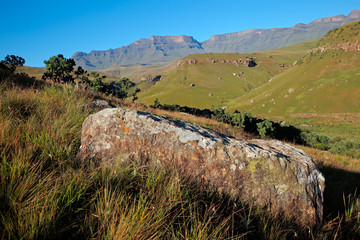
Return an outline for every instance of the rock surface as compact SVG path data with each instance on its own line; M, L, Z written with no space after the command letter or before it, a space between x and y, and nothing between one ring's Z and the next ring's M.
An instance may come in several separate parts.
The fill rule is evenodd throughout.
M254 67L257 65L254 59L250 58L242 59L231 60L225 59L220 60L216 59L201 59L203 60L191 59L186 58L184 59L183 59L178 62L178 66L187 65L201 64L208 63L225 63L234 64L238 66L243 65L249 67Z
M257 204L268 208L275 214L280 213L289 218L296 219L299 223L313 227L321 223L323 215L323 193L325 185L325 179L310 157L303 151L277 141L254 140L249 142L237 139L181 121L154 115L145 112L115 108L111 109L105 109L88 117L83 124L80 149L78 157L82 159L97 161L108 164L112 164L116 161L137 160L142 163L158 165L168 168L174 168L184 174L215 188L219 191L229 193L234 197L253 201Z

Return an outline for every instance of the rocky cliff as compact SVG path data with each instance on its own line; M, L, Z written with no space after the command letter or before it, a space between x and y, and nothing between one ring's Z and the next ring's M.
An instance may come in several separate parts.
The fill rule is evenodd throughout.
M257 65L254 59L252 58L247 58L243 59L238 59L234 60L222 59L221 60L217 59L203 59L199 60L193 59L183 59L178 62L178 66L186 65L188 64L192 65L195 64L214 63L227 63L237 65L237 66L242 65L249 67L253 67Z
M90 116L84 121L83 125L79 158L107 164L112 164L117 161L136 160L144 164L151 164L168 168L173 168L181 173L216 189L221 192L226 192L234 197L253 202L258 205L265 207L275 214L281 214L287 218L296 219L299 223L313 227L322 222L324 183L325 179L310 157L303 151L277 141L256 140L248 142L237 139L184 122L162 117L139 111L118 109L106 109Z
M342 15L322 18L315 20L308 24L299 23L289 28L256 29L252 29L238 32L216 35L212 36L209 40L202 42L202 46L206 51L217 52L250 52L262 50L268 50L290 45L307 40L319 38L325 35L329 31L342 25L352 22L360 20L360 10L355 10L346 16Z
M168 63L174 60L191 54L202 53L204 51L200 43L196 41L193 37L181 35L183 36L152 36L148 39L141 39L127 46L103 51L92 51L89 53L79 52L75 53L72 57L76 62L77 65L81 65L86 69L104 69L113 65L138 64L145 64L149 63L156 64L161 64Z

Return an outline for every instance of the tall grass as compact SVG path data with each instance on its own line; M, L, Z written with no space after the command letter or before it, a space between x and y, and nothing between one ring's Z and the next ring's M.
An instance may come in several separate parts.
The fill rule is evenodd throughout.
M296 223L272 216L265 210L214 191L206 186L179 175L175 170L141 166L129 159L128 163L119 163L110 167L103 165L98 166L85 162L80 162L76 157L80 142L81 124L90 112L83 110L82 105L91 101L93 96L84 92L78 92L72 87L43 86L42 88L19 88L2 84L0 90L0 239L256 239L321 238L325 239L340 238L355 238L359 236L359 199L357 195L344 195L344 210L339 214L328 218L321 229L313 230L298 226ZM204 123L211 126L211 121Z

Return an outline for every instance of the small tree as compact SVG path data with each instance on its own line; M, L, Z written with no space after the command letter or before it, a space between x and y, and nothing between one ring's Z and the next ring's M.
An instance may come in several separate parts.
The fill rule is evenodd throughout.
M257 128L258 132L261 137L270 136L272 136L274 133L274 127L273 122L267 119L266 119L258 123L257 124Z
M118 83L120 83L123 91L126 92L130 91L129 90L132 86L132 84L129 78L125 77L122 77L119 81Z
M121 88L117 93L119 98L124 99L128 97L128 93L130 89L133 85L129 78L125 77L123 77L117 82L120 84Z
M136 96L138 92L139 93L141 90L138 88L136 88L134 92L131 94L132 98L132 100L133 102L139 98Z
M86 71L80 66L78 66L77 70L74 71L74 73L76 76L76 78L79 78L79 76L82 76L88 72Z
M161 106L160 102L158 98L156 98L154 102L154 103L153 107L156 108L160 107Z
M23 66L25 63L25 59L21 57L13 55L8 55L4 58L6 59L0 61L0 70L2 71L4 76L8 75L12 75L15 71L18 66Z
M106 77L104 76L100 77L100 75L96 72L91 72L90 74L93 78L91 84L93 91L96 92L108 93L108 88L109 88L108 84L105 83L101 80Z
M63 58L65 57L61 54L56 55L58 56L53 56L48 60L43 61L46 65L46 70L47 70L44 74L42 78L44 79L49 78L58 83L63 82L67 83L68 82L72 83L74 82L74 78L71 74L74 69L75 64L76 65L74 60L70 58L69 59Z

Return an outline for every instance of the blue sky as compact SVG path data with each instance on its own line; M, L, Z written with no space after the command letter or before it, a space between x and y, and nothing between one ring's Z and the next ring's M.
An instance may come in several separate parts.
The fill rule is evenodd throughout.
M150 1L140 0L116 1L112 0L94 1L90 0L86 1L67 0L57 1L20 1L16 0L10 1L3 0L1 4L0 61L8 54L13 54L25 58L27 66L44 67L43 61L54 55L61 53L68 58L77 51L103 50L120 47L131 43L141 38L148 38L152 35L190 35L200 42L209 39L211 35L245 30L255 28L291 27L297 23L308 23L318 18L342 14L346 15L354 9L360 10L359 0L349 0L335 1L331 0L275 1L264 0L251 1L229 0L216 1L210 0L205 1L185 0L154 0Z

